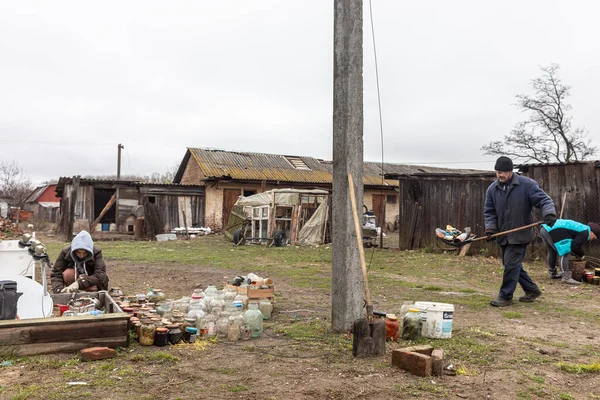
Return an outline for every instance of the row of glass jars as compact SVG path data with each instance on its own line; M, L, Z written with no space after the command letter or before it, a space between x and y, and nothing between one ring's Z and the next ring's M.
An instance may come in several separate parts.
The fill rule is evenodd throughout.
M181 337L171 333L176 330L181 335L193 328L192 332L200 338L207 339L218 337L225 338L230 341L244 340L252 338L258 338L262 335L265 316L261 311L259 303L251 302L245 312L241 311L231 303L225 310L214 309L210 314L197 313L196 318L186 317L181 325L177 324L162 326L161 319L157 318L144 318L136 324L138 339L141 345L166 345L167 341L174 344L178 342ZM161 340L158 344L156 336L159 334L178 339ZM268 302L270 307L263 303L263 309L272 310L272 305Z

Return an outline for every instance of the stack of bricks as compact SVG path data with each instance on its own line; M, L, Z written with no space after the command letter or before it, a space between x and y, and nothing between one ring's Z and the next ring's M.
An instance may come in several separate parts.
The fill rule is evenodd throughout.
M444 354L442 349L435 349L431 346L427 345L421 345L393 350L392 357L392 365L402 369L414 375L421 376L441 376L443 371Z

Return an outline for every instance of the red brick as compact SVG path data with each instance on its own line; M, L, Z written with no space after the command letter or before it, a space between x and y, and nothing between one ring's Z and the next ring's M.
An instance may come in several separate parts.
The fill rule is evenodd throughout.
M427 355L409 351L406 351L407 347L403 349L397 349L392 352L392 365L407 371L413 375L422 376L430 376L432 371L431 357Z
M93 348L88 348L80 350L80 356L82 361L92 361L110 358L115 358L115 350L107 347L91 347Z
M413 346L409 348L409 351L422 354L424 355L431 356L433 351L434 350L432 346L428 345L421 345L419 346Z
M432 361L432 375L437 376L441 376L443 372L444 358L444 353L443 349L434 349L431 355Z

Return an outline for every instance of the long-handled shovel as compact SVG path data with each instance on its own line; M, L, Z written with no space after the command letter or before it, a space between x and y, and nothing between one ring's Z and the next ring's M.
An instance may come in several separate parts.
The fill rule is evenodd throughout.
M456 247L461 247L468 244L479 241L488 239L487 235L486 236L478 237L468 238L463 241L452 241L440 238L443 242L449 245ZM539 225L543 223L543 221L537 222L509 230L496 233L490 236L490 238L494 238L515 232L531 228Z
M364 290L366 305L366 318L357 320L353 323L353 355L356 357L363 357L384 355L385 351L386 329L384 321L379 319L375 321L373 315L373 310L368 283L368 279L360 226L357 211L352 175L348 174L349 189L356 235L360 258L364 286Z

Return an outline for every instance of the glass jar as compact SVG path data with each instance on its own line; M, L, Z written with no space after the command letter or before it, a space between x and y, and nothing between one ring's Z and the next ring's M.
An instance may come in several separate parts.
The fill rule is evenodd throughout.
M182 333L188 326L195 327L196 325L196 318L192 318L186 317L184 320L183 325L182 323L181 327Z
M245 323L243 323L240 329L240 337L242 341L250 340L251 338L251 328Z
M196 321L196 326L198 330L198 334L200 338L205 339L207 338L208 332L208 323L206 317L206 315L202 315L201 317L199 316Z
M149 293L146 295L147 301L156 303L164 301L166 297L162 289L155 288L151 288Z
M144 294L136 294L136 300L138 304L142 305L142 304L146 303L147 299L146 295Z
M214 311L212 310L217 310L222 311L224 308L225 303L222 295L217 294L211 301L208 309L212 312Z
M198 296L200 298L204 297L204 293L203 289L199 288L195 288L192 293L191 296L193 298L195 297L193 296Z
M234 300L237 294L236 290L231 288L225 288L223 292L223 300L227 302L232 301Z
M183 333L183 340L187 343L194 343L196 340L197 332L197 328L189 326L188 325Z
M218 290L217 290L216 286L212 285L208 285L205 291L204 292L205 296L214 297Z
M156 327L152 321L148 319L143 319L141 323L139 330L139 341L140 345L146 346L150 346L154 344L154 342Z
M260 300L259 305L259 309L263 315L263 319L268 321L271 317L273 309L273 305L270 300Z
M110 289L109 294L112 298L116 300L120 300L124 295L122 291L119 287L114 287Z
M164 327L157 327L155 331L154 345L160 347L166 346L168 343L168 328Z
M240 340L241 332L241 328L243 324L243 316L241 312L235 311L228 318L229 322L228 327L227 337L229 341L236 341Z
M197 326L197 321L202 318L205 317L206 313L200 309L192 309L190 311L186 317L188 319L194 319L194 322L195 320L194 326Z
M250 330L250 337L254 338L258 338L262 335L263 329L263 316L259 309L258 304L253 302L248 304L248 310L244 314L243 320Z
M165 301L156 305L156 310L159 315L166 318L170 316L172 311L173 311L173 302L171 301Z
M177 344L181 341L182 335L179 325L173 324L165 327L168 329L168 343L172 344L173 345Z
M402 335L402 339L415 341L421 337L422 326L422 322L421 315L419 309L414 308L410 308L404 317L403 322Z
M171 321L174 323L180 324L184 322L185 314L182 313L182 312L175 310L171 313Z
M216 322L217 332L218 337L222 337L223 338L227 337L228 333L229 319L229 315L225 315L227 314L223 312Z
M216 336L217 332L216 321L217 323L218 317L214 314L210 314L205 317L206 323L206 333L205 337L208 338L212 338Z
M235 303L239 304L240 301L242 305L242 310L246 310L248 305L248 298L247 294L240 293L235 297L234 302Z
M399 322L397 316L394 314L387 314L385 319L386 331L386 340L398 341L399 333Z

